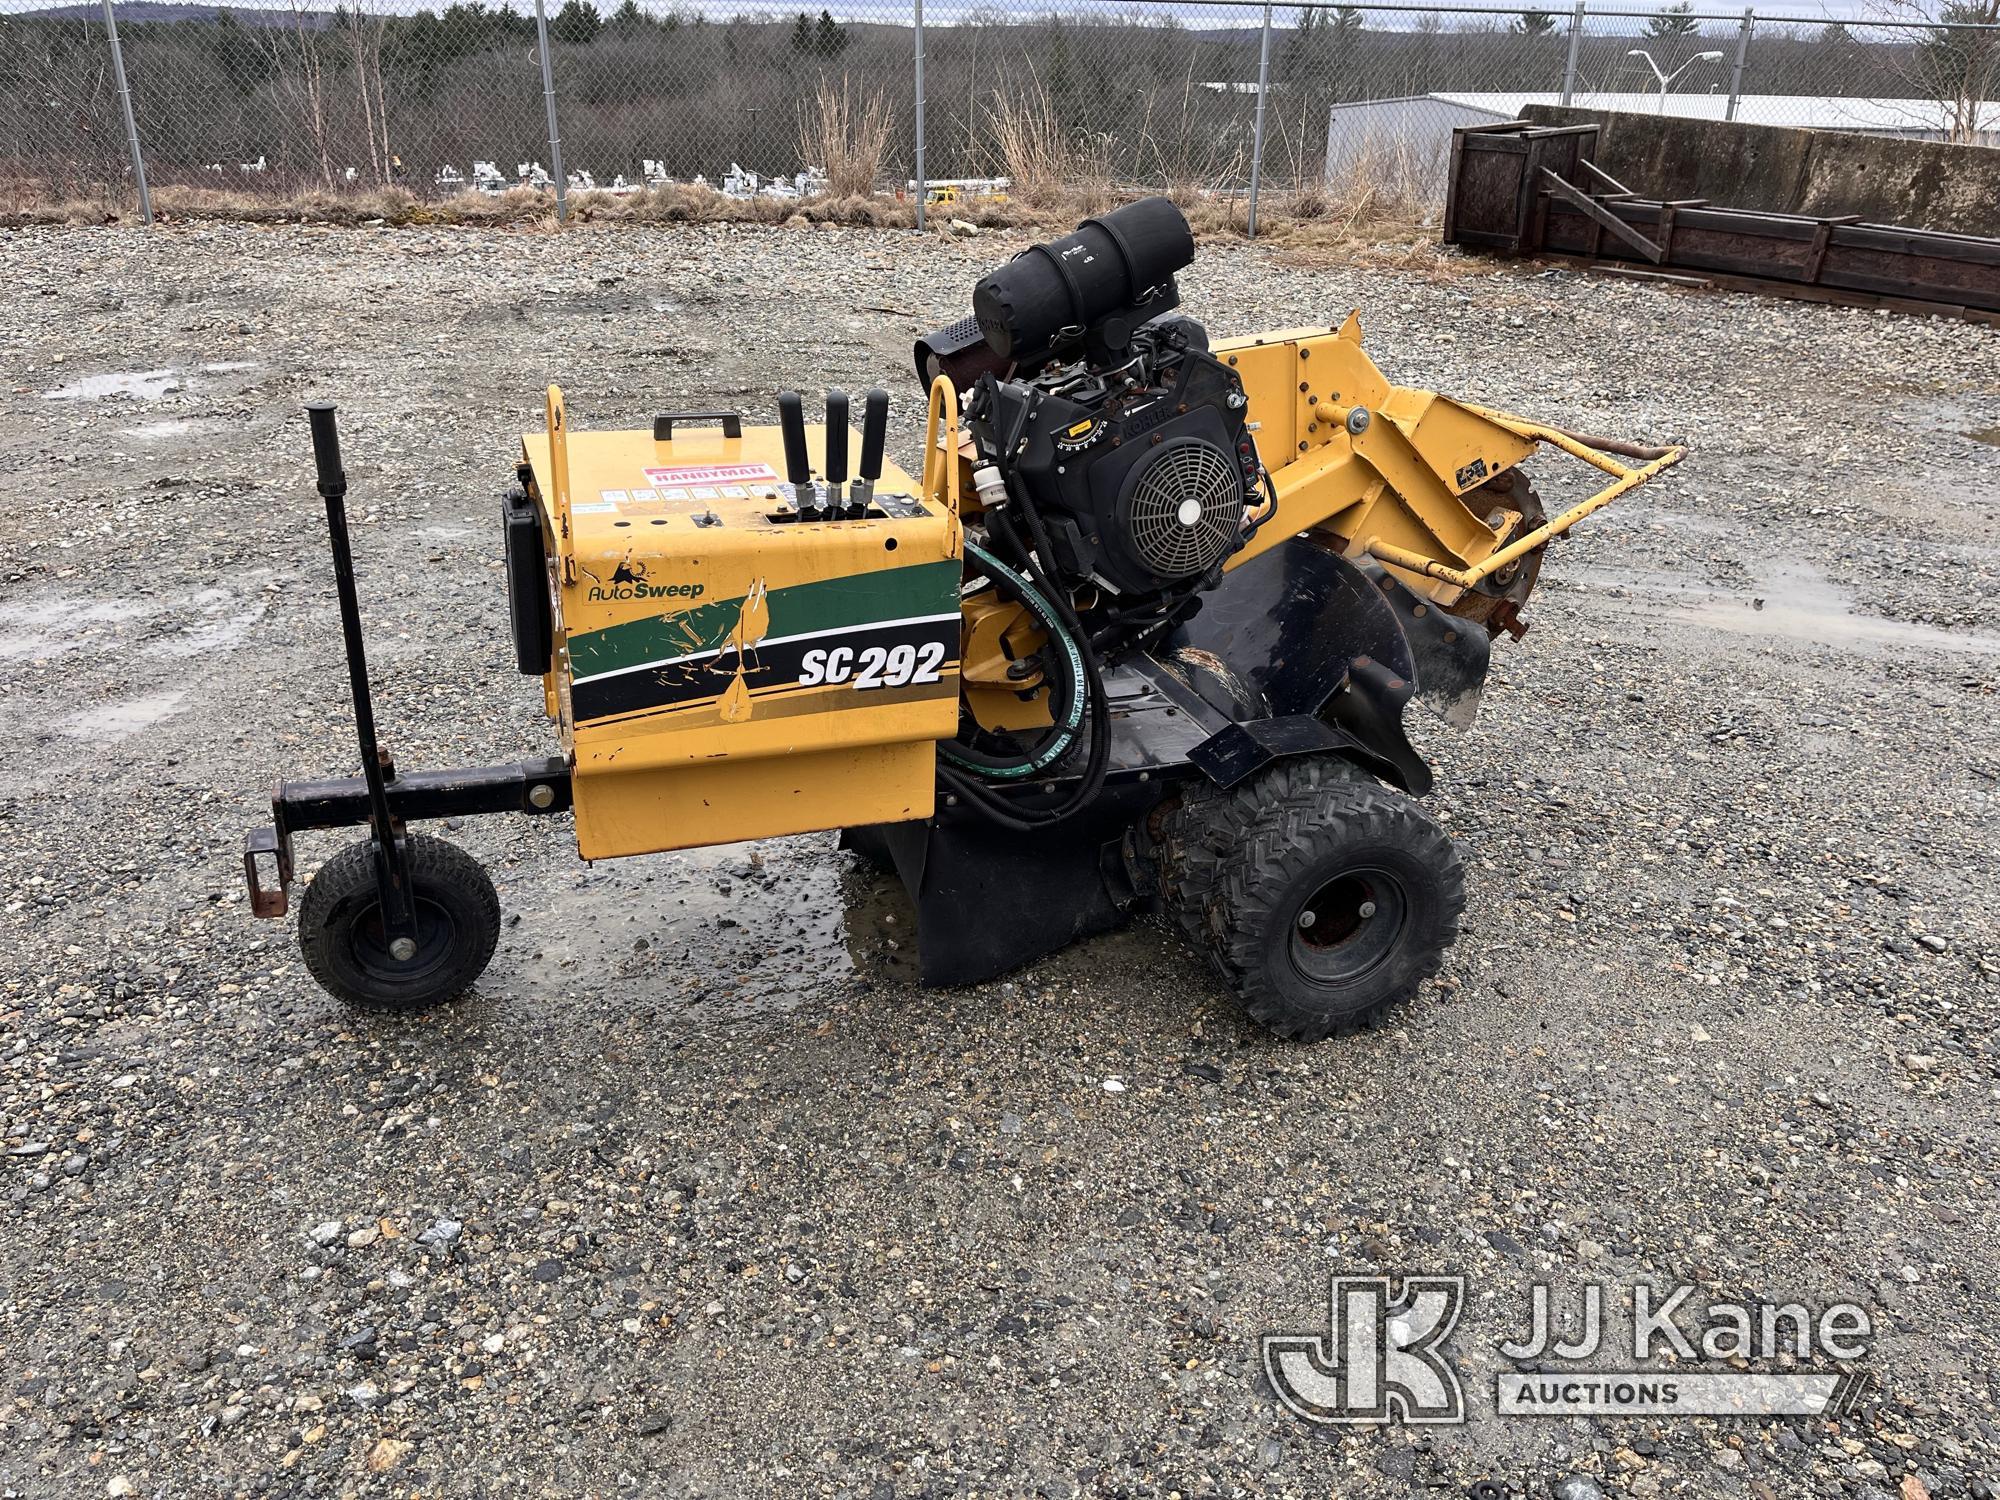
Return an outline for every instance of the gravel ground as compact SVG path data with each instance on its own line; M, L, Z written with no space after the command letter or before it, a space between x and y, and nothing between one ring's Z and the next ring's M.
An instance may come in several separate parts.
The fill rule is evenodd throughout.
M561 379L582 425L638 425L658 406L769 402L783 385L889 381L916 406L905 364L912 334L958 314L975 274L1015 241L733 229L532 233L205 228L0 233L0 743L19 773L0 797L0 1489L18 1495L1408 1495L1492 1482L1518 1494L1747 1496L1992 1496L2000 1484L1996 1015L2000 640L1982 620L2000 581L2000 338L1989 328L1525 272L1414 277L1210 247L1185 282L1190 308L1219 332L1361 315L1389 374L1596 431L1690 440L1695 458L1562 545L1472 733L1418 726L1471 872L1468 933L1438 982L1374 1034L1298 1049L1252 1030L1184 948L1150 922L964 992L912 986L902 899L820 837L583 868L560 823L480 821L453 834L492 866L511 925L473 998L401 1024L346 1015L307 981L288 930L248 918L237 853L274 776L347 773L349 718L301 402L341 401L384 730L408 767L507 759L552 743L505 639L495 496L546 380ZM1494 1417L1492 1386L1535 1281L1571 1308L1582 1282L1647 1279L1735 1297L1862 1302L1876 1322L1873 1396L1840 1423ZM1473 1287L1453 1345L1474 1418L1462 1428L1312 1428L1284 1414L1259 1375L1258 1333L1324 1328L1328 1271L1462 1272Z

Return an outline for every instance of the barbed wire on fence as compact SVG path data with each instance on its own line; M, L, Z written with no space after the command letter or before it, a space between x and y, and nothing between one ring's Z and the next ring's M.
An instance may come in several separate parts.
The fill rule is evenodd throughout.
M1572 104L2000 144L2000 0L1948 0L1941 18L1812 19L1693 8L1477 8L1207 0L1152 5L1075 0L1044 9L933 8L927 20L901 0L859 0L836 11L749 0L724 16L692 2L563 0L538 16L532 0L420 8L414 0L363 0L327 8L302 0L222 8L179 0L56 5L0 0L0 203L12 207L133 193L140 159L155 188L276 196L397 190L425 198L567 187L626 193L686 183L736 197L970 191L983 184L1025 201L1087 202L1140 186L1235 200L1251 185L1294 195L1371 192L1435 201L1453 126L1513 117L1530 104ZM124 127L109 25L114 19L131 96L133 130ZM559 136L566 181L552 183Z

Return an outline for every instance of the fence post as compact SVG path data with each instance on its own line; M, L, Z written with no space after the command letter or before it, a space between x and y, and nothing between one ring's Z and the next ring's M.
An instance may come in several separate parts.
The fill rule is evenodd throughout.
M1747 53L1754 27L1754 8L1746 8L1740 24L1732 71L1730 93L1726 107L1725 120L1734 122L1738 110L1746 64Z
M120 99L142 221L149 227L154 221L144 164L111 0L103 0L103 11L115 83Z
M1265 138L1266 108L1271 47L1272 5L1267 1L1263 9L1256 101L1253 130L1253 145L1246 229L1246 238L1255 238L1261 178L1261 167Z
M536 0L536 21L551 162L551 174L555 188L558 223L565 223L567 215L567 181L562 159L546 11L545 0Z
M914 74L915 102L914 106L916 227L921 233L926 227L927 182L925 156L925 131L926 127L924 70L925 56L922 0L914 0Z
M1568 107L1572 102L1578 79L1580 50L1585 18L1585 0L1577 0L1572 16L1569 37L1569 42L1560 103Z

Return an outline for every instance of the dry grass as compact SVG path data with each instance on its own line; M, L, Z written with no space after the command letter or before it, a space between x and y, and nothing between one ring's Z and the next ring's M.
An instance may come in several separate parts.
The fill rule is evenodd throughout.
M802 108L798 139L800 160L819 163L828 181L829 196L838 199L866 198L874 193L893 128L893 111L880 88L857 96L844 74L837 89L831 79L822 75L814 98Z
M1371 168L1329 189L1317 172L1294 175L1292 187L1267 187L1260 206L1258 240L1303 263L1380 265L1444 276L1488 267L1437 244L1433 209L1388 190L1384 174ZM154 190L155 213L162 221L497 227L536 232L557 231L553 193L519 186L493 197L470 192L439 200L423 200L401 188L288 195L170 184ZM903 198L872 194L827 195L809 199L730 198L707 186L671 184L625 194L583 190L568 199L572 225L679 224L846 225L906 229L915 227L915 203ZM1051 236L1140 192L1114 189L1105 173L1069 183L1053 172L1007 198L932 206L926 217L931 232L945 236L976 230ZM57 194L38 183L0 182L0 226L101 224L134 221L135 205L108 193ZM1176 196L1198 238L1209 243L1241 240L1247 224L1245 196L1184 186ZM1060 140L1031 122L1031 139L1051 164L1063 159Z
M41 179L22 177L0 178L0 225L43 224L90 224L113 223L136 211L135 206L107 188L64 187Z
M1058 209L1077 210L1077 218L1101 212L1116 201L1104 142L1063 128L1047 88L1033 76L1017 99L1005 90L996 94L990 120L1003 172L1011 180L1010 197L1031 212L1049 213Z

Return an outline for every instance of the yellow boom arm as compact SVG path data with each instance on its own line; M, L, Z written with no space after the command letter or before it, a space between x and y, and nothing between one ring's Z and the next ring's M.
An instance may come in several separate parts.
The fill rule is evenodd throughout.
M1419 389L1393 386L1361 349L1359 321L1351 315L1341 329L1290 330L1218 343L1212 351L1243 379L1260 454L1271 472L1278 509L1227 566L1234 568L1303 530L1333 533L1349 554L1373 556L1448 610L1467 592L1684 457L1681 447L1648 448L1587 437ZM1524 492L1503 477L1544 442L1609 474L1614 482L1551 520L1527 513L1512 501ZM1619 463L1613 453L1641 460L1635 468Z

